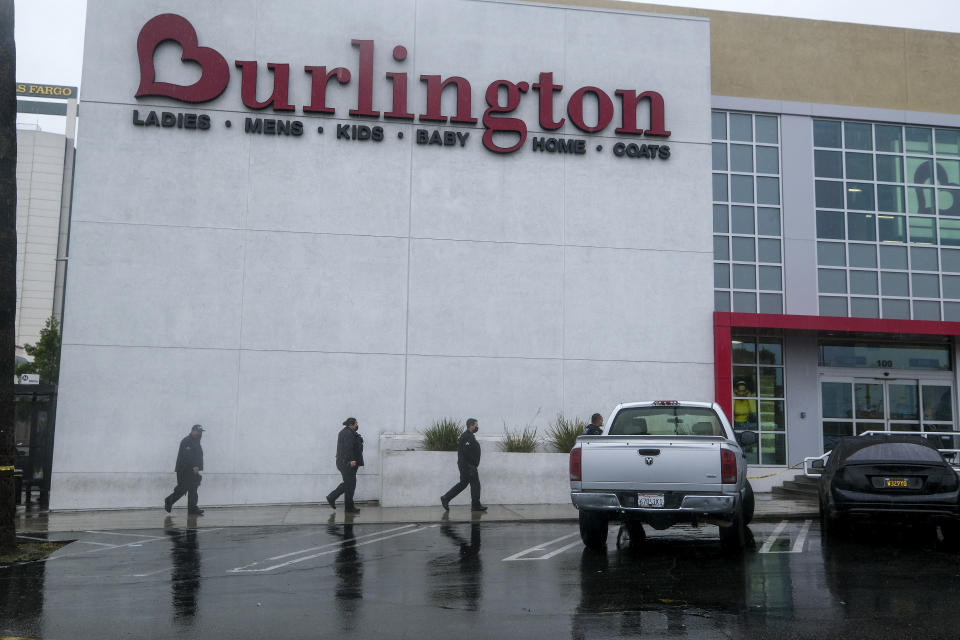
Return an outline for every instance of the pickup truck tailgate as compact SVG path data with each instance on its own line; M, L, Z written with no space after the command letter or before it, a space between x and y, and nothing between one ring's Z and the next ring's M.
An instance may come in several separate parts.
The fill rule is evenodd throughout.
M629 491L655 490L660 491L721 491L721 446L723 439L718 437L691 437L670 440L624 436L604 436L582 439L582 490L587 491L624 490Z

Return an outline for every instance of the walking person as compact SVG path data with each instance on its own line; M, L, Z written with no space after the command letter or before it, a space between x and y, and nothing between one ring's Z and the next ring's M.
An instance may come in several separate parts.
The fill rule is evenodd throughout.
M336 508L335 502L338 497L344 495L344 504L346 513L359 513L359 509L355 508L353 500L356 484L356 477L359 467L364 466L363 455L363 438L357 432L359 425L355 418L349 417L342 423L343 427L338 436L336 456L336 465L342 476L342 482L335 490L326 496L326 500L331 507Z
M478 420L471 418L466 421L466 429L460 437L459 441L457 462L461 480L440 498L441 504L445 510L449 510L449 502L469 485L471 492L471 510L476 511L486 511L487 507L480 503L480 485L478 473L478 467L480 462L481 452L480 446L474 435L479 429Z
M203 452L200 441L205 430L200 424L194 424L189 434L181 441L175 466L175 470L177 477L177 484L172 493L164 499L164 505L166 512L170 513L173 505L186 493L188 500L188 515L203 515L204 511L198 507L198 490L202 477L200 473L203 469Z
M602 435L603 431L603 426L604 422L601 413L593 413L590 424L585 427L583 435L592 436Z

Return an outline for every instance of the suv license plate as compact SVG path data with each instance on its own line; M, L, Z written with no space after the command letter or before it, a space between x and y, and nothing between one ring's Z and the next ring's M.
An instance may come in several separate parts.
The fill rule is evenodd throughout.
M660 508L664 507L664 494L638 494L637 499L637 503L638 507L651 507Z

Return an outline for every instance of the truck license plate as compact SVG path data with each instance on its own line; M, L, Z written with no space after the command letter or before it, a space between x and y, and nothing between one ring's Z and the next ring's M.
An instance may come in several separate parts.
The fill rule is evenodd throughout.
M664 506L664 494L638 494L637 499L638 507L654 507L658 508Z

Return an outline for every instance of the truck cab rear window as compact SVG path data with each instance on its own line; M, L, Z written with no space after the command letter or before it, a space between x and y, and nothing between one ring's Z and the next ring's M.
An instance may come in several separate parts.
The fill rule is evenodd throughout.
M617 413L607 435L698 436L724 436L724 430L715 412L709 408L704 408L677 406L650 406L624 409Z

